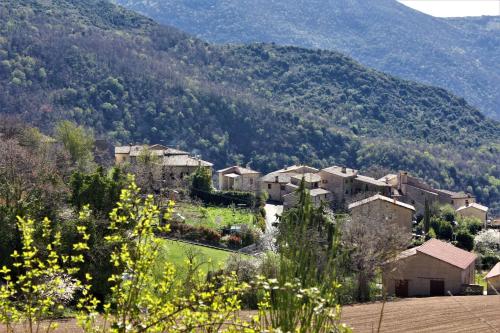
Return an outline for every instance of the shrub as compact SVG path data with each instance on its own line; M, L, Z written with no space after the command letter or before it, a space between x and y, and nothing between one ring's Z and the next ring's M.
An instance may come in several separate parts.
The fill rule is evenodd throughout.
M233 248L240 248L242 245L242 240L240 236L236 235L230 235L227 241L228 247Z
M483 228L483 224L480 219L476 218L468 217L461 219L460 224L464 227L466 227L471 234L474 235L478 234L482 229Z
M471 251L474 247L474 237L469 231L464 229L460 229L456 234L456 238L457 246L468 251Z
M481 267L481 269L485 270L489 270L493 268L496 264L496 263L500 261L500 256L491 252L487 252L486 254L482 255L480 255Z
M205 204L210 205L221 206L240 205L244 205L248 207L254 207L256 202L256 197L254 193L249 192L227 191L208 192L204 191L197 190L193 188L191 191L191 196L199 199Z
M482 254L493 253L500 256L500 231L492 229L488 229L477 234L474 239L476 251Z
M195 226L184 223L172 222L170 226L171 233L169 234L177 238L182 239L188 240L211 245L219 245L221 239L221 235L218 231L202 226Z

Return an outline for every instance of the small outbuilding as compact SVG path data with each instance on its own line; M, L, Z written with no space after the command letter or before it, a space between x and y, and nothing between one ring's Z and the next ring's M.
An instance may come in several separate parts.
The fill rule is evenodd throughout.
M484 223L485 223L487 219L488 207L482 205L477 203L466 203L465 205L461 207L456 210L459 215L463 217L474 217L479 219Z
M260 172L251 169L238 166L233 166L217 171L218 177L218 189L221 190L247 191L248 192L257 192L259 188L259 180L261 176Z
M488 295L500 295L500 263L499 261L485 277L485 279L487 283L487 291Z
M473 285L475 276L475 265L476 255L456 247L451 244L435 239L431 239L420 246L403 251L394 261L387 263L383 270L383 286L389 296L403 297L424 296L442 296L450 294L455 295L464 293L467 289Z

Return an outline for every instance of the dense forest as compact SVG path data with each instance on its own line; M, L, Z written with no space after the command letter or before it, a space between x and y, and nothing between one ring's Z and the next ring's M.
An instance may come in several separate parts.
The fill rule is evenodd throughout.
M472 104L488 115L500 120L500 95L497 88L500 83L500 72L497 60L500 49L500 17L446 19L429 16L402 5L396 0L313 0L271 0L251 0L229 1L207 0L164 0L160 1L130 0L111 0L117 3L146 15L161 23L173 26L211 42L224 43L274 42L279 44L341 51L366 65L400 77L442 87L464 97Z
M175 145L200 154L220 167L233 163L250 163L252 167L265 172L294 163L308 163L319 167L331 164L345 164L380 177L385 172L405 169L439 187L472 191L484 203L500 210L499 124L486 118L463 100L443 90L399 79L364 67L353 60L336 52L277 46L273 44L256 44L245 46L214 46L104 1L54 0L50 1L8 0L0 3L0 112L19 116L48 132L59 119L69 119L94 130L96 134L116 143L151 142Z

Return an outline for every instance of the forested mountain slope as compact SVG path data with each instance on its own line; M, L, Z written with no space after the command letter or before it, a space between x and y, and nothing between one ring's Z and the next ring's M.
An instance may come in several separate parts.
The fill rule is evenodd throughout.
M500 188L499 151L499 123L487 119L463 100L441 89L398 79L364 67L339 53L262 44L243 46L213 46L169 27L161 26L150 20L104 1L90 0L10 0L0 3L0 112L17 114L43 128L49 129L58 118L72 119L117 142L157 142L180 145L184 149L197 151L220 167L232 163L248 163L264 172L293 163L310 163L315 165L344 164L381 175L384 171L405 169L443 187L473 191L482 202L498 206Z
M274 42L284 45L294 45L304 47L337 50L345 53L367 65L400 77L443 87L466 99L490 116L500 119L500 68L498 64L500 35L500 16L478 19L463 19L459 24L454 20L435 18L413 10L393 0L237 0L113 0L115 2L154 18L162 23L174 26L212 42L223 43Z

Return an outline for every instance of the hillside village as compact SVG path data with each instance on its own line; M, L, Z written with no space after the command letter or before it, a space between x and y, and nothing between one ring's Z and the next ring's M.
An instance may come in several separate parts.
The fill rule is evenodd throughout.
M189 179L198 169L202 169L210 175L217 191L248 192L258 195L263 193L268 200L275 205L282 205L285 211L294 207L298 201L298 188L303 184L312 203L316 207L324 206L336 213L348 213L354 221L368 217L378 226L389 225L409 234L421 244L403 252L385 266L382 282L387 294L399 297L422 296L436 296L448 294L483 294L483 287L476 284L476 255L444 241L433 238L425 241L423 235L416 231L417 220L422 220L428 208L432 206L449 206L462 218L472 218L480 222L481 227L494 227L488 215L488 207L482 205L470 194L433 188L404 171L394 174L388 174L378 179L363 175L356 170L342 166L333 166L321 169L305 165L292 165L263 175L258 171L237 165L214 171L214 164L184 151L157 144L152 145L126 146L115 147L115 160L116 164L134 163L138 157L146 152L158 157L157 163L161 166L161 174L162 184L167 187L180 188L189 186ZM486 292L494 295L499 288L499 263L485 277L489 283Z
M287 332L306 333L383 333L500 332L500 129L495 55L500 45L500 17L437 18L407 7L402 0L297 1L127 0L1 0L0 9L0 333L237 333ZM479 5L479 1L469 0L445 6Z

